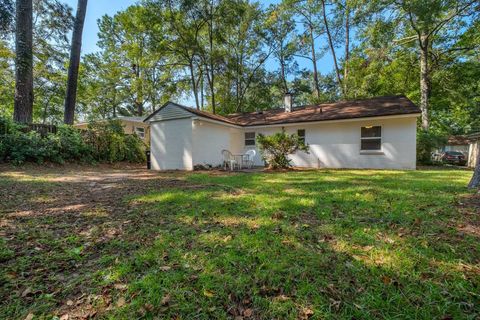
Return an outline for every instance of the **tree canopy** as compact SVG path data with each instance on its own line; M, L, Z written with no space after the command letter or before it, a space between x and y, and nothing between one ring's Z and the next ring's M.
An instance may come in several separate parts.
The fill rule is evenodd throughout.
M98 21L99 33L98 52L84 54L80 65L76 114L76 119L99 119L125 115L146 115L168 100L190 101L193 107L221 114L269 109L280 106L286 91L294 94L296 104L308 104L343 99L354 99L385 95L404 94L422 107L424 114L420 126L444 134L460 134L480 130L480 30L478 1L426 0L376 1L354 0L282 0L268 6L245 0L144 0L112 16L104 16ZM73 25L72 9L58 0L34 1L34 104L33 117L35 122L58 123L62 122L69 48L68 37ZM14 67L13 2L2 0L0 4L1 26L5 36L0 39L0 102L3 115L13 113ZM324 68L327 62L332 68Z

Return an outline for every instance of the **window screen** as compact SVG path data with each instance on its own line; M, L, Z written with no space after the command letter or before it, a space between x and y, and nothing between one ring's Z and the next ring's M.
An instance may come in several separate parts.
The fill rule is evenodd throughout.
M382 150L381 149L381 126L367 126L361 128L361 150L368 151Z
M136 135L143 139L145 136L145 128L141 127L136 127L135 129L135 133L138 134Z
M304 142L302 143L305 143L305 137L306 133L305 129L300 129L298 130L297 131L297 135L298 135L300 140Z
M245 146L254 146L255 144L255 132L246 132L245 135Z

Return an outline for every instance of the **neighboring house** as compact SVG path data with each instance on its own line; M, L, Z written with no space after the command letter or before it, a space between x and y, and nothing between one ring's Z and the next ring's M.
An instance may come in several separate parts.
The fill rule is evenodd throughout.
M149 124L144 122L145 117L118 117L114 120L120 120L124 128L124 132L127 134L137 134L148 146L150 143L150 128ZM88 126L88 122L79 123L73 126L82 129L86 129Z
M310 153L299 152L291 156L293 166L301 167L328 168L369 168L392 169L416 169L416 122L421 110L407 98L403 96L380 97L376 98L298 107L292 107L292 99L286 96L284 108L263 111L222 116L186 107L172 102L168 102L144 120L151 125L151 156L152 170L168 170L172 169L191 170L198 164L222 165L221 150L226 149L235 154L242 154L249 149L256 149L256 138L259 133L269 135L284 129L289 133L299 133L310 146ZM258 149L254 165L264 165Z
M470 144L469 146L468 159L468 166L474 168L477 164L478 154L480 151L480 132L472 134L468 136Z
M467 136L459 135L457 136L450 136L448 139L447 143L442 149L443 152L448 151L455 151L463 153L466 156L468 156L470 144L469 138Z

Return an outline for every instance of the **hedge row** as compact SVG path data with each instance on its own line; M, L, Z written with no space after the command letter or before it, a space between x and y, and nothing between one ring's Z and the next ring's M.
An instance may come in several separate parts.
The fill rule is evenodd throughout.
M51 133L43 136L37 132L28 130L23 126L15 123L8 119L0 118L0 162L10 162L16 164L27 162L41 163L46 162L62 163L69 162L83 162L87 163L98 162L115 162L126 161L139 163L145 161L145 145L142 140L135 135L126 135L120 122L116 120L90 124L87 130L82 130L66 125L59 126L56 133Z

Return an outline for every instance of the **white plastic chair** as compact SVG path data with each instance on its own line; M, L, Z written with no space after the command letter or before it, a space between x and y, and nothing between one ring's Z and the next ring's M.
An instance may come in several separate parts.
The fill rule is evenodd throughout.
M222 150L221 152L223 159L223 165L225 170L226 170L228 165L232 171L234 170L235 166L239 167L237 162L230 151L226 150Z
M246 166L246 167L250 169L253 167L254 163L254 159L256 155L256 151L252 149L251 149L247 151L246 151L242 159L242 161Z

